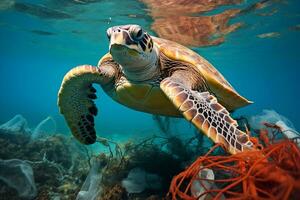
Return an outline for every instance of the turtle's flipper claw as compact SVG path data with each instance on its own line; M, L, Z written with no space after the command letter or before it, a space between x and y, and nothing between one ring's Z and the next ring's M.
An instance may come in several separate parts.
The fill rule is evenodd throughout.
M94 120L94 116L96 116L98 112L97 108L93 100L96 99L95 88L91 85L94 83L106 83L112 78L105 75L99 68L88 65L84 65L75 68L69 71L65 76L58 94L58 104L60 111L64 116L70 128L72 133L81 143L86 144L93 144L96 140L96 134Z

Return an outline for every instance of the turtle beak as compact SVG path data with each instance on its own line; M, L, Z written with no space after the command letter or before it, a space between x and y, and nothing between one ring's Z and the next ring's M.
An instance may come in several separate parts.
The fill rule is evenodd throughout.
M111 50L111 46L115 44L119 44L121 45L125 43L125 39L123 33L123 31L119 28L121 27L115 26L117 27L112 27L107 30L107 36L110 41L110 48Z
M130 56L138 56L140 54L137 50L133 49L130 48L122 44L118 44L114 43L115 44L110 44L110 46L109 51L111 55L120 54L121 52L125 52Z

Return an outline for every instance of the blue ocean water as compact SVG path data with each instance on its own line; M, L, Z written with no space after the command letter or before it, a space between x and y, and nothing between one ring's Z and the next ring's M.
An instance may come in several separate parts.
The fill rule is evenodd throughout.
M71 1L46 0L40 1L28 0L16 1L10 0L0 2L0 68L1 80L0 89L1 93L0 104L0 123L5 122L17 114L21 114L29 121L29 125L33 126L48 116L52 116L56 121L59 132L70 134L63 117L59 113L57 105L57 93L64 75L73 67L83 64L91 64L96 65L98 61L108 50L108 41L106 37L106 29L114 25L127 24L139 24L155 36L155 32L150 28L153 20L146 5L139 1L133 0L124 1L118 0L112 1L106 0L89 3L75 3ZM244 24L241 28L225 36L225 42L217 46L192 48L210 61L242 95L253 101L254 104L239 110L235 113L236 116L245 115L249 116L258 114L264 109L272 109L286 117L293 123L296 128L300 128L299 108L298 104L299 100L300 44L300 2L296 0L288 0L284 1L273 1L269 8L247 12L232 19L229 23L240 22ZM98 98L96 103L100 111L96 119L97 134L120 140L155 133L158 129L150 114L135 111L118 104L111 100L98 86ZM173 129L180 134L192 134L193 130L184 120L175 120ZM209 15L220 12L225 9L234 8L244 8L260 1L254 0L249 0L235 6L224 6L205 14ZM65 15L44 12L32 5L43 6L63 12ZM260 13L271 13L273 8L277 11L271 15L261 15ZM260 35L266 33L276 33L265 37Z

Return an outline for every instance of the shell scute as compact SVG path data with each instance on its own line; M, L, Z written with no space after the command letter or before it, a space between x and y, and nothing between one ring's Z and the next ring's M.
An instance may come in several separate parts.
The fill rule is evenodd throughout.
M223 76L216 68L200 55L190 49L179 44L178 43L163 39L154 37L152 38L159 51L169 58L173 60L185 62L191 64L199 73L199 75L202 75L206 81L208 85L210 90L215 94L219 102L230 111L247 105L253 103L239 94Z

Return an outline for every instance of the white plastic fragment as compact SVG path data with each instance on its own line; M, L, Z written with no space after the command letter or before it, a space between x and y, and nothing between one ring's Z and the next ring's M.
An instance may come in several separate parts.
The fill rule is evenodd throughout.
M0 130L3 131L10 133L14 133L21 132L21 133L30 132L30 128L29 130L27 121L22 115L18 114L11 119L5 123L1 125L0 126Z
M77 195L76 200L94 200L100 195L102 190L101 185L100 186L102 176L100 167L100 163L95 160L85 181L80 191Z
M263 122L273 123L274 124L279 121L281 121L285 123L288 126L292 128L294 128L291 122L285 117L277 113L276 111L272 110L263 110L263 112L261 114L254 116L251 117L249 121L251 128L256 129L261 129L266 127L263 124Z
M33 130L28 127L28 122L22 115L18 114L5 123L1 125L0 126L0 131L5 132L3 133L14 134L19 133L26 134L30 135L31 139L37 139L55 134L56 132L56 123L54 119L50 116L49 116L40 122Z
M50 116L48 116L48 117L41 121L36 127L33 131L31 138L34 139L41 138L47 136L49 136L55 134L56 130L56 123L54 119Z
M292 128L285 124L283 121L280 120L275 123L278 127L280 127L281 130L284 136L289 139L294 140L300 149L300 134Z

